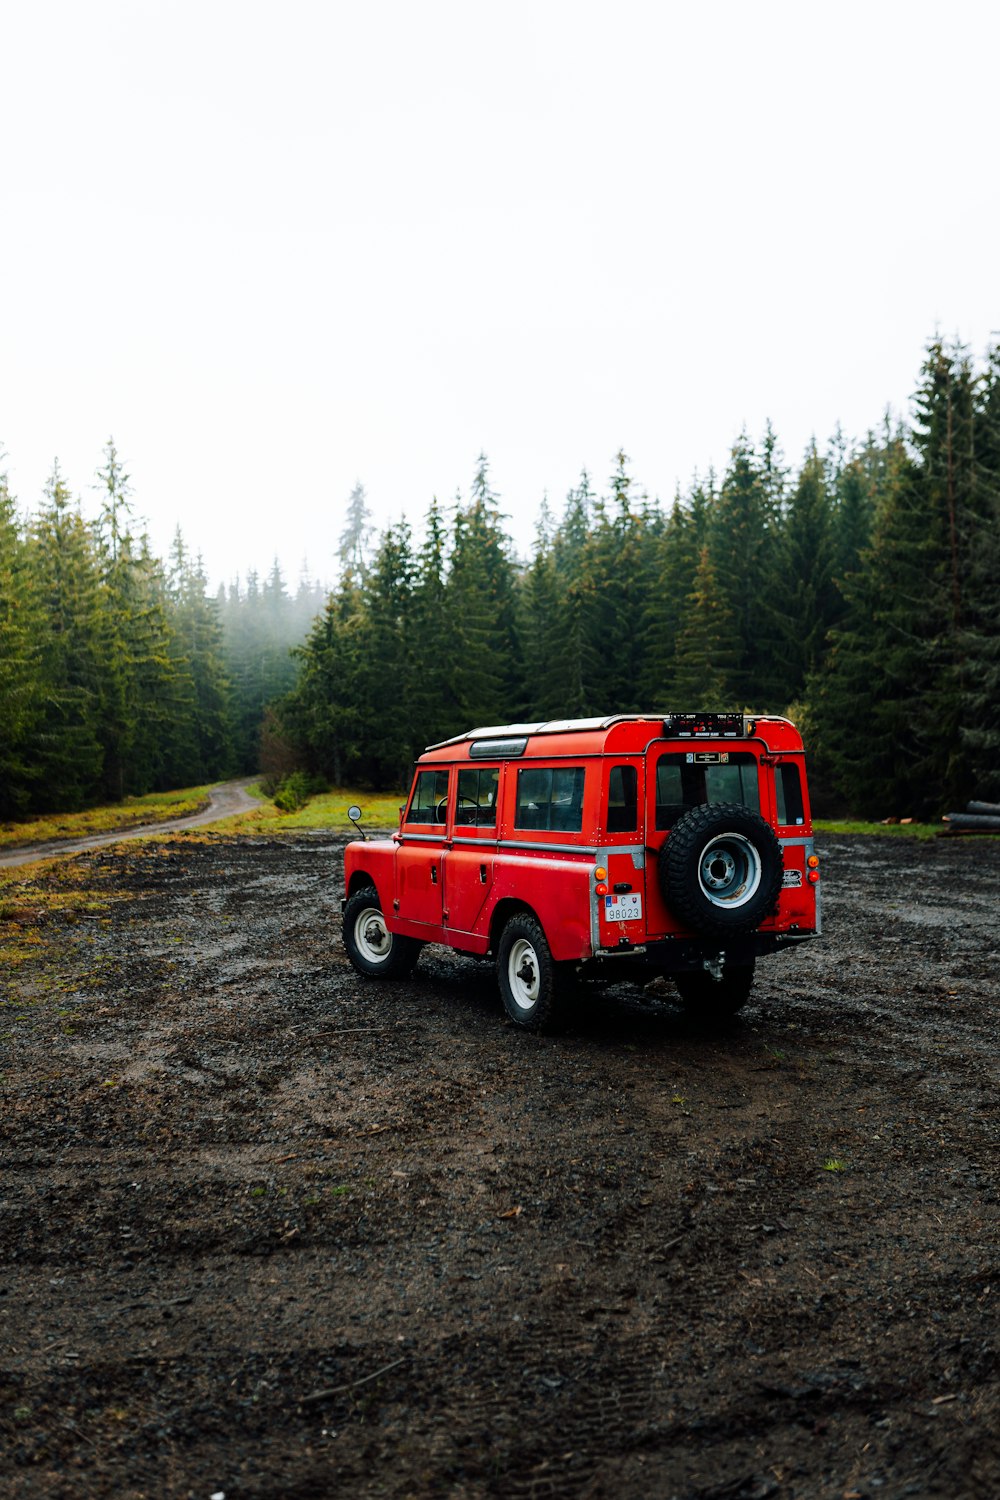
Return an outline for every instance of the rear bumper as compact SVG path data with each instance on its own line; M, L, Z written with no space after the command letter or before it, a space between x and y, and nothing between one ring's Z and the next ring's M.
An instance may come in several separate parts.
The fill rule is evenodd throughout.
M748 965L757 958L785 948L795 946L817 935L813 930L776 933L759 933L729 938L683 938L655 940L642 945L599 950L586 966L597 965L610 975L612 966L631 965L659 973L671 973L701 969L707 960L722 960L723 964Z

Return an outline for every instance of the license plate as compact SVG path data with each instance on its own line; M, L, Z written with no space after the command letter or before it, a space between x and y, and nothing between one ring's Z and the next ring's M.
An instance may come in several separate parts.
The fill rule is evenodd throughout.
M642 915L642 904L641 895L637 893L629 893L622 895L609 895L605 897L605 920L610 921L627 921L641 919Z

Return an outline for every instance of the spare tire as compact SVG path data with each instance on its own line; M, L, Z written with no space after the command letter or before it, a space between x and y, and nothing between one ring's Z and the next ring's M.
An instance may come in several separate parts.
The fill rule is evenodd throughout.
M661 888L668 907L687 927L702 934L721 937L753 932L773 909L781 889L783 873L782 850L772 829L760 815L741 805L721 803L693 807L677 821L660 850L659 869Z

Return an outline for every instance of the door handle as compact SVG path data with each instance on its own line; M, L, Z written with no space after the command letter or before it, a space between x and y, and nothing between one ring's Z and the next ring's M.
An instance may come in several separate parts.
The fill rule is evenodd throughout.
M438 871L436 865L431 865L431 883L435 885L438 883Z

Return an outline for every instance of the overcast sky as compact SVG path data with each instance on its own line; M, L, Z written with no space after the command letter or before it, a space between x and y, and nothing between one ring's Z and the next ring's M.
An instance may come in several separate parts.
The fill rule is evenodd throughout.
M741 426L757 436L769 416L793 463L813 433L823 442L839 420L850 437L877 423L887 403L905 415L928 337L958 335L980 355L1000 325L1000 173L997 169L998 5L965 1L678 4L645 0L420 1L218 0L0 0L0 449L21 507L35 507L54 459L90 514L103 445L113 434L157 550L164 554L177 524L216 582L278 557L293 582L305 557L314 576L330 579L348 494L359 478L380 525L467 490L482 449L520 547L527 548L544 491L557 511L584 466L602 487L622 446L640 485L666 499L711 464L720 469Z

